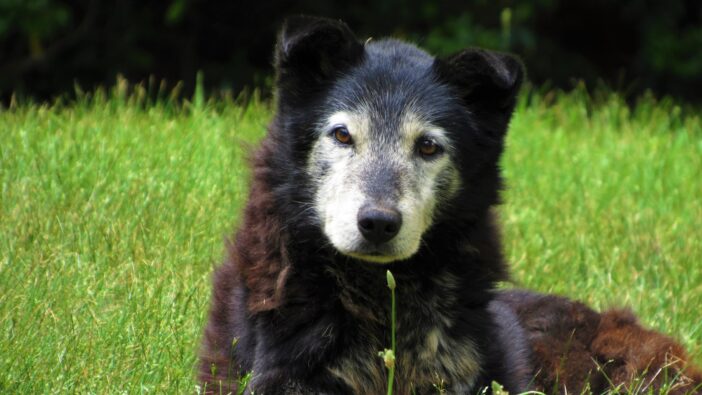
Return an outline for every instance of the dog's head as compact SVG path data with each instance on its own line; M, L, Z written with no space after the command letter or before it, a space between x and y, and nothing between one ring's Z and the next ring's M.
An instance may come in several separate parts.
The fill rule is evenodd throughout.
M287 21L280 35L276 53L278 122L291 146L304 160L294 165L310 181L310 207L317 223L334 248L343 254L364 260L381 263L407 259L418 251L423 236L435 223L455 217L468 218L496 203L499 186L498 162L503 140L523 75L521 63L509 55L477 49L467 49L447 58L435 58L414 46L395 40L359 41L342 21L297 16Z

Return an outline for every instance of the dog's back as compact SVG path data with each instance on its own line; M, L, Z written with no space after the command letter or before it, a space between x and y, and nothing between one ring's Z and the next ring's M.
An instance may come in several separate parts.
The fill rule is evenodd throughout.
M667 391L670 395L702 393L702 374L690 364L683 347L670 338L657 332L643 328L630 311L614 309L599 313L579 302L552 295L546 295L520 290L499 292L497 302L507 306L516 313L529 341L532 352L532 366L533 388L547 393L582 393L585 389L597 395L615 387L624 392L643 393Z

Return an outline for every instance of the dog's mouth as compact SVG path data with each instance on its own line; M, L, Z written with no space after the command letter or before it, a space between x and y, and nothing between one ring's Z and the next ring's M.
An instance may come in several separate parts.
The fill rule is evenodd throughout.
M347 255L360 260L376 263L389 263L397 260L400 258L390 255L385 255L378 252L372 252L370 253L347 253Z
M351 251L339 251L343 254L359 260L375 263L388 263L404 259L408 258L407 257L399 255L388 245L365 245Z

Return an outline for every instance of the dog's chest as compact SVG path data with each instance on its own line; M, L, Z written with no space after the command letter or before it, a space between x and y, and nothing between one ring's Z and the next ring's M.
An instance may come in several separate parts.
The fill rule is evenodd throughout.
M473 340L467 337L454 337L449 334L454 321L451 309L447 309L446 303L452 300L444 294L427 292L399 295L398 311L395 386L395 394L433 394L443 390L447 393L465 393L472 389L480 372L481 356ZM355 329L347 340L349 345L328 369L336 377L342 381L358 394L381 394L387 391L387 369L378 354L384 349L390 347L390 332L389 311L386 306L373 303L366 298L361 305L359 299L347 294L342 294L341 301L346 311L355 318Z
M480 371L481 361L480 355L473 342L466 338L459 340L450 338L441 327L435 327L427 330L412 330L406 327L410 335L399 335L396 354L395 393L402 394L413 394L436 393L441 390L450 393L461 393L469 391L473 386ZM359 339L341 355L328 370L352 389L354 393L380 394L385 393L387 384L387 369L378 353L389 346L377 336L371 333L359 334Z

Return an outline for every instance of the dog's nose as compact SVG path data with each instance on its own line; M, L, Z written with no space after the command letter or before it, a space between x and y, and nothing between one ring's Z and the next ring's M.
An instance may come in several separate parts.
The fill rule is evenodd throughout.
M389 241L399 232L402 222L402 217L400 212L394 209L388 209L375 206L363 206L359 211L357 217L358 228L365 239L374 243L381 243Z

